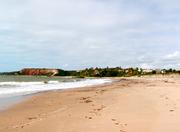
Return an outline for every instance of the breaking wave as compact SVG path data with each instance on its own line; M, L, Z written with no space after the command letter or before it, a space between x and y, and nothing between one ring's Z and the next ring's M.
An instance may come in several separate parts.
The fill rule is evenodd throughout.
M112 81L109 79L87 79L83 80L78 80L80 81L75 80L70 82L65 82L53 81L49 81L31 82L0 82L0 97L11 97L21 95L26 95L39 92L46 91L54 90L65 89L75 88L82 87L97 85L103 84L105 83L109 83Z

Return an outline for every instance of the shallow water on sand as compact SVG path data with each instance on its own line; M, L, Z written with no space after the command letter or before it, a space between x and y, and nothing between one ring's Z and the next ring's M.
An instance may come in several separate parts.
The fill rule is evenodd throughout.
M17 103L24 99L27 95L29 95L40 92L55 90L67 89L81 87L96 85L98 85L111 82L111 80L109 79L84 79L77 78L71 77L55 77L37 76L0 76L0 109L4 108L10 105L11 104Z

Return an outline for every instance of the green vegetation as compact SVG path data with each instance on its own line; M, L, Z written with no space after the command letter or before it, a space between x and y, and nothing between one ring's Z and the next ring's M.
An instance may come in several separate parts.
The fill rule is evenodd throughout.
M145 75L162 74L166 74L179 73L180 75L180 71L178 71L174 69L161 69L153 70L149 69L135 68L128 68L124 69L120 67L112 68L106 67L108 68L99 68L95 67L97 68L87 68L83 70L77 71L69 71L59 70L59 74L56 76L76 76L81 78L88 77L122 77L139 76Z
M0 75L20 75L20 72L18 71L14 71L12 72L4 72L0 73Z
M79 71L78 73L77 71L77 76L84 77L118 77L127 76L131 76L140 74L140 71L137 69L130 68L128 69L123 69L120 67L112 68L108 68L108 67L106 68L91 68Z
M134 68L128 68L124 69L120 67L111 68L107 67L105 68L101 68L95 67L97 68L87 68L83 70L75 71L68 71L60 69L58 69L58 74L55 75L58 76L75 76L80 78L89 77L122 77L139 76L145 75L162 74L169 74L176 73L180 74L180 71L173 69L158 69L154 70L150 69ZM15 72L10 72L0 73L0 75L21 75L21 72L19 71L13 71Z

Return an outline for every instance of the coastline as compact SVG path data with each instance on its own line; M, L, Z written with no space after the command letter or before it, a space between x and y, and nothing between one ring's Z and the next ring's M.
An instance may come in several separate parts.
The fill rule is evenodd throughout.
M12 107L12 106L16 106L15 105L25 101L26 100L27 100L33 96L34 95L25 95L23 96L19 96L4 98L0 98L0 112L8 109Z
M1 90L0 91L0 110L2 110L12 106L13 105L19 103L23 101L29 97L33 96L35 94L51 91L61 91L65 89L72 89L84 87L93 86L99 85L107 83L111 83L111 81L112 80L103 78L104 79L96 78L92 78L80 79L76 78L72 80L66 79L64 76L63 78L59 77L55 79L56 78L46 78L44 81L44 78L40 77L38 78L34 77L30 77L26 76L26 78L24 78L20 76L16 76L16 78L11 78L7 77L10 79L3 80L5 81L0 82L0 86ZM12 80L16 80L17 81L12 81Z
M84 132L84 130L87 132L107 132L111 131L116 132L167 132L171 131L175 132L179 132L180 128L178 125L179 121L180 111L178 108L180 106L178 94L180 91L180 78L167 76L165 77L147 77L115 78L113 79L118 81L116 81L110 84L106 84L84 88L68 89L61 91L52 91L40 93L33 96L29 99L15 105L6 110L0 112L0 131L5 132L52 132L50 131L56 132L60 131L65 132Z

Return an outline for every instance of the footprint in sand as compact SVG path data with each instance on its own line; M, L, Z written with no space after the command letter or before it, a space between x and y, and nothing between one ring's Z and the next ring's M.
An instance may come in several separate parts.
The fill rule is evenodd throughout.
M116 121L116 119L112 119L112 121Z
M124 130L120 130L120 132L127 132Z
M81 102L79 103L89 103L94 102L89 98L91 97L82 97L80 98Z
M119 131L122 132L126 132L126 131L122 129L126 129L124 127L128 126L126 125L128 124L122 124L118 121L115 119L111 119L116 126L119 126L121 130Z
M174 112L176 109L176 104L174 103L173 102L169 97L165 96L164 95L165 102L166 100L166 105L171 108L167 108L169 109L169 112Z
M96 108L90 111L89 113L93 114L97 116L100 116L102 114L100 112L105 108L107 107L103 105L102 105L98 108Z
M86 119L91 119L93 118L89 116L85 116Z
M111 119L116 126L119 126L119 122L115 119Z
M170 112L174 112L176 110L169 110Z
M37 119L37 117L29 117L28 120L32 120Z
M85 118L88 119L93 119L93 117L97 116L101 116L101 111L105 108L107 107L103 105L102 104L99 108L95 108L90 111L89 112L89 116L86 115ZM95 105L93 103L91 106L95 107Z

